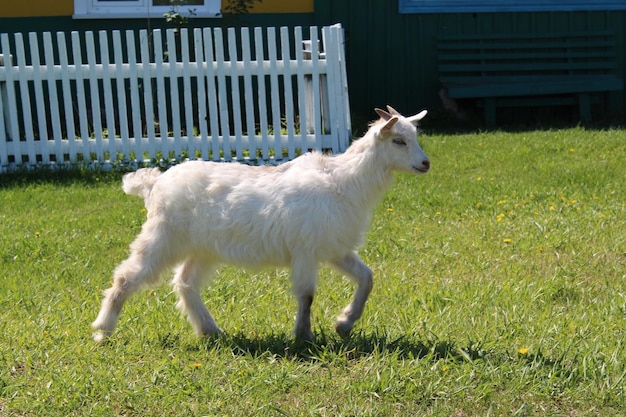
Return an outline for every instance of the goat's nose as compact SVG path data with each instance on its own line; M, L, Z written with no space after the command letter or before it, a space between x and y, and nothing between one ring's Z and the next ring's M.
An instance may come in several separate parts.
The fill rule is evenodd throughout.
M430 167L430 161L427 159L425 159L422 163L425 168L429 169Z

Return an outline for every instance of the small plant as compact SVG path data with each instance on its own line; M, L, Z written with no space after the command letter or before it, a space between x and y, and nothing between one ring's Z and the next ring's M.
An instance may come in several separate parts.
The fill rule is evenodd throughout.
M196 14L196 9L187 9L187 15L180 12L180 8L190 3L186 0L171 0L169 1L171 9L163 15L167 23L172 25L175 29L173 30L177 31L184 26L188 25L190 16L191 17Z

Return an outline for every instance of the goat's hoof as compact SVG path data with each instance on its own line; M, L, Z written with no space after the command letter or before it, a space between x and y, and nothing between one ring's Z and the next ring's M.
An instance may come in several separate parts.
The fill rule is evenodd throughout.
M92 337L95 343L100 344L108 341L109 339L110 333L109 333L102 331L97 331L92 334Z
M310 331L300 331L298 332L294 331L294 334L296 341L303 342L312 342L314 341L314 337L313 332L309 330Z
M335 324L335 330L341 337L345 337L349 336L353 327L353 323L349 321L342 320L338 320Z
M200 336L203 336L208 339L216 338L224 334L224 332L221 328L217 327L217 328L209 330L210 331L203 331Z

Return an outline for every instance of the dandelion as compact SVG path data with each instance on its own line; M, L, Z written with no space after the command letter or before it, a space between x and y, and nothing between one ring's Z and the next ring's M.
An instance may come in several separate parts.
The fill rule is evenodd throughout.
M482 177L478 176L480 177L477 177L476 181L481 181L482 179Z
M36 237L39 237L40 236L40 232L38 231L36 231L35 234Z
M521 355L527 355L529 351L529 349L527 348L519 348L518 351Z
M198 362L196 362L192 365L194 369L199 369L202 365Z
M503 241L506 244L510 244L512 241L512 239L508 238L504 238Z
M501 200L496 203L498 205L503 205L507 203L507 201L505 200Z
M387 207L387 212L394 212L394 209L390 207L388 209Z
M501 213L496 216L496 217L497 222L501 222L505 217L505 214L503 213Z

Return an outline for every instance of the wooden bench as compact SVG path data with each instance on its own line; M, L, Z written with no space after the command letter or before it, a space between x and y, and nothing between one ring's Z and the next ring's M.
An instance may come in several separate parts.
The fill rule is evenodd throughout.
M617 67L616 37L614 33L609 31L565 33L504 33L449 35L437 37L439 78L451 99L475 98L484 100L485 120L488 125L496 125L496 107L509 107L565 105L579 105L580 121L591 122L591 94L624 89L624 81L614 73Z

